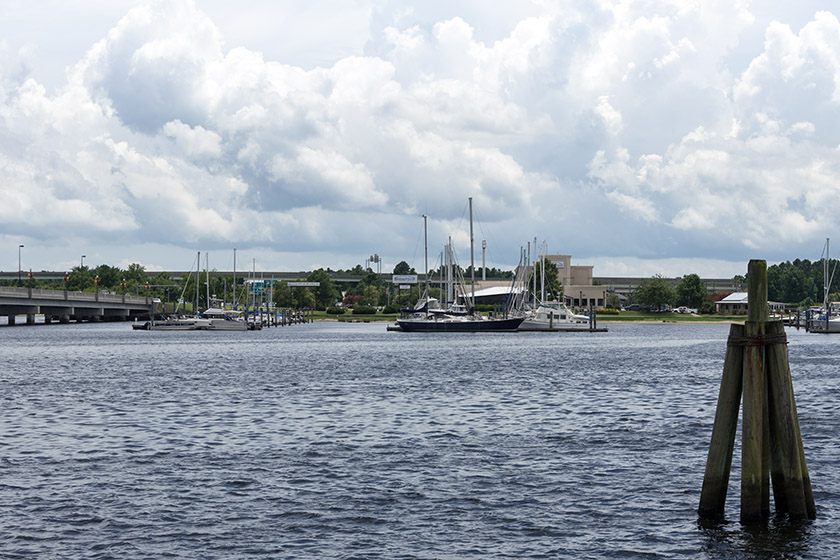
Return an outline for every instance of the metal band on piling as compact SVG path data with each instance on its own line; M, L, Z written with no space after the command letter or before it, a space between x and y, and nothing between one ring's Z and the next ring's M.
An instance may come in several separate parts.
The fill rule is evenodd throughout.
M748 346L768 346L778 344L788 344L787 338L785 332L773 333L758 334L750 336L738 336L730 334L727 340L727 346L739 346L743 347Z

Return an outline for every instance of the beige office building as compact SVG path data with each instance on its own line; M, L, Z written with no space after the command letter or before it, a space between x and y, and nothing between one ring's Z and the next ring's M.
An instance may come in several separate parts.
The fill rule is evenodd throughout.
M598 307L605 308L607 297L607 286L593 285L593 265L571 265L571 255L546 255L545 258L557 267L559 280L563 287L564 301L568 306L578 308Z

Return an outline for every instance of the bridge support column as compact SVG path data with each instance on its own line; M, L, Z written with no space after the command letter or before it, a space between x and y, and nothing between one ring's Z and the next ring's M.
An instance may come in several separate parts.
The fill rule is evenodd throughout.
M26 317L26 324L29 325L34 325L35 323L35 314L27 314Z
M70 322L70 315L68 314L64 315L60 315L59 318L59 322L62 324L66 324Z
M10 315L7 315L8 325L15 325L15 323L16 315L12 314L8 314Z
M45 314L44 315L44 323L48 325L52 323L52 315L48 313L47 313Z

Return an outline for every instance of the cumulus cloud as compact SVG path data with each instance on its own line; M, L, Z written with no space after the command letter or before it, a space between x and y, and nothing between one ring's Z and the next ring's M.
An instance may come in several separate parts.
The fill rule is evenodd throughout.
M761 19L742 1L563 4L525 2L488 14L467 3L410 5L400 1L352 4L352 35L336 37L336 58L318 66L233 42L212 3L147 1L129 9L104 35L92 37L86 54L69 66L62 85L51 91L32 75L37 61L25 45L0 43L0 236L17 236L36 225L58 224L92 240L105 233L121 247L144 243L181 247L246 245L276 258L275 268L307 268L307 254L353 266L353 253L377 252L402 261L415 216L432 213L434 234L463 240L462 212L470 195L490 230L497 229L499 265L515 265L519 245L535 235L564 244L560 251L586 255L628 255L628 246L645 258L743 259L759 250L782 259L824 237L840 195L836 181L840 140L840 22L831 11L812 12L798 28L787 22ZM55 228L38 228L38 237L56 240ZM760 29L763 41L748 41Z

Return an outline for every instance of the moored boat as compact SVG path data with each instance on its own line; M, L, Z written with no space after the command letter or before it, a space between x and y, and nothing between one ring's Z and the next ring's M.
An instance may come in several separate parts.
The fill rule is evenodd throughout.
M527 312L519 328L522 331L583 331L592 329L590 316L573 313L565 304L558 302L543 302L537 308Z
M168 317L162 320L149 321L141 325L135 324L132 328L139 330L182 331L191 330L224 331L240 331L251 330L255 328L242 320L242 312L225 310L218 308L209 308L198 316L192 317Z
M515 332L523 321L522 317L504 318L498 319L484 318L477 315L459 316L440 314L435 314L428 317L406 318L399 318L396 323L402 331L409 332Z
M432 309L431 301L427 296L421 307L422 311L405 312L396 322L395 327L388 330L400 330L406 332L514 332L523 321L524 317L486 318L475 312L474 243L472 212L472 198L469 198L471 271L472 297L464 297L468 305L459 304L452 302L444 308ZM428 256L426 256L426 269L428 272ZM451 259L447 259L448 266L452 264ZM427 293L428 295L428 273L427 275ZM451 278L452 274L448 272L447 277Z

